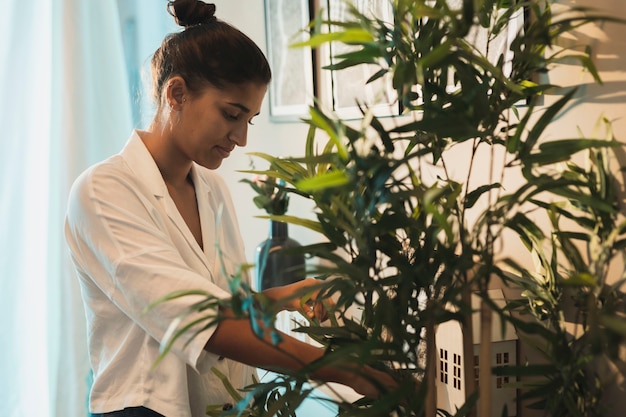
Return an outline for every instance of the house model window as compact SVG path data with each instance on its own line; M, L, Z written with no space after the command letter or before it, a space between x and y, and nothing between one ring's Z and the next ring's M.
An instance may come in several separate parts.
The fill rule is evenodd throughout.
M440 382L444 384L448 384L448 351L444 349L440 349L439 352L439 358L440 368L439 366L440 372L439 371L440 376Z
M461 390L461 355L454 352L453 357L453 387L457 389L457 390Z
M437 407L448 412L453 415L465 402L466 396L463 371L464 363L462 333L460 324L456 321L449 321L438 325L435 335L439 365L439 378L437 378ZM514 327L508 323L503 328L498 316L494 315L491 334L492 366L517 365L518 339ZM518 415L516 402L517 390L510 387L510 377L492 376L491 384L493 392L498 394L492 396L492 403L493 417L498 417L502 415L502 410L506 406L510 417ZM473 325L474 357L468 359L473 361L474 383L478 386L485 381L480 381L478 376L480 340L479 330L479 313L473 313ZM506 303L501 289L489 290L489 296L498 306L503 307ZM478 310L480 299L476 296L472 296L472 308L474 312ZM452 372L449 379L449 366Z

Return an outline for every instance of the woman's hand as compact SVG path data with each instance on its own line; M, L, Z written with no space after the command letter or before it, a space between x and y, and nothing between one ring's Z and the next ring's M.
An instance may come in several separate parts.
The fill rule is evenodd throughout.
M298 311L310 319L316 319L320 321L324 321L328 319L329 313L327 306L333 302L329 297L323 300L319 299L319 294L323 281L313 278L306 278L306 279L290 284L283 286L271 288L263 291L263 295L280 306L281 309L289 311Z
M383 392L392 391L398 388L398 383L389 373L378 370L368 366L362 368L361 373L355 373L349 383L347 384L358 393L368 398L379 398Z

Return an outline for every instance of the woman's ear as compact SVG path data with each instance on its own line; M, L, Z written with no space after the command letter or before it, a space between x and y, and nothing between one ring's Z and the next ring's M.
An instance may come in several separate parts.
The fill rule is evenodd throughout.
M181 76L175 76L170 79L167 84L166 93L166 99L170 109L174 110L179 111L184 101L186 101L187 89L185 81Z

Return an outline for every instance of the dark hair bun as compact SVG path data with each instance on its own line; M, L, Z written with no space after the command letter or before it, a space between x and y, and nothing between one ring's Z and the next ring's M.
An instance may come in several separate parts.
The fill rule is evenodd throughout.
M215 20L215 16L216 6L211 3L206 3L200 0L169 0L167 6L167 10L174 18L177 24L181 26L186 27L209 22Z

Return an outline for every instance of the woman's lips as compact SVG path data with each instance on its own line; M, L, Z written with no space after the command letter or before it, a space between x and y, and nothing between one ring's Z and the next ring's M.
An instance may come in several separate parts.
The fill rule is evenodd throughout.
M225 158L229 157L230 154L233 149L234 148L227 148L219 146L216 146L217 151L219 155L223 158Z

